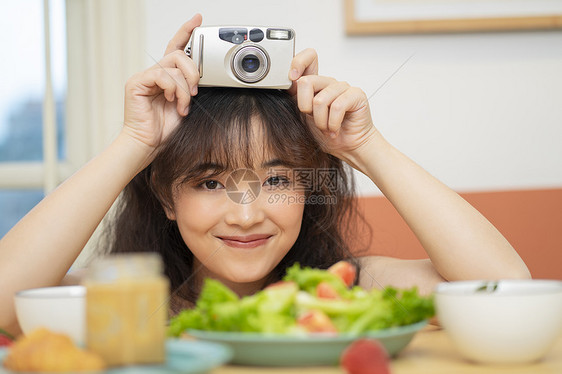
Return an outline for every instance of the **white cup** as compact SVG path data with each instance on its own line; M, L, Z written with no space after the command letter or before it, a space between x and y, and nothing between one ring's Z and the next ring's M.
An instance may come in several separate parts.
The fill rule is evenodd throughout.
M79 346L83 346L85 341L85 301L86 289L82 286L61 286L57 287L50 287L30 289L17 292L14 297L15 301L16 314L21 328L24 334L26 334L38 328L44 327L54 332L66 334Z

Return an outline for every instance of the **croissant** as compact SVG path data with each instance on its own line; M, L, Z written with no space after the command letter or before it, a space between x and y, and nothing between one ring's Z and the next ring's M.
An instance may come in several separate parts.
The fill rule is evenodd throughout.
M63 334L56 333L44 328L40 328L16 340L9 350L7 355L4 360L4 367L10 370L21 372L65 372L88 371L99 371L104 370L106 366L102 358L95 353L84 350L76 346L69 337Z

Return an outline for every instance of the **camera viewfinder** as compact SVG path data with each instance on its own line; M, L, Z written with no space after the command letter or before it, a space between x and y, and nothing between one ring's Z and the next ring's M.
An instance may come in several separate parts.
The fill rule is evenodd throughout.
M248 36L248 30L245 28L219 28L219 38L225 41L236 44L240 44L247 40Z

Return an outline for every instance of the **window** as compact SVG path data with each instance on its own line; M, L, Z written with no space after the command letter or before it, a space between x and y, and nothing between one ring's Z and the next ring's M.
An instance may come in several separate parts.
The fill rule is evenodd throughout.
M3 38L2 46L4 51L0 64L2 84L0 90L0 204L0 237L4 235L25 213L41 200L46 185L43 179L45 155L44 112L43 106L46 93L46 52L49 47L51 65L51 76L52 88L47 95L51 95L55 116L51 136L56 140L49 144L55 157L54 162L64 161L66 157L65 126L66 68L66 23L64 0L53 0L48 2L50 39L46 44L44 1L40 0L28 0L19 2L0 2L0 33L9 37Z
M145 68L144 22L144 3L136 0L108 1L74 0L22 0L0 2L0 31L5 36L2 43L3 51L0 64L0 238L49 191L50 191L108 145L122 127L124 85L129 76ZM87 258L89 250L85 250L77 261L80 267L80 257ZM45 51L50 52L50 59L46 59ZM47 24L45 14L49 15Z

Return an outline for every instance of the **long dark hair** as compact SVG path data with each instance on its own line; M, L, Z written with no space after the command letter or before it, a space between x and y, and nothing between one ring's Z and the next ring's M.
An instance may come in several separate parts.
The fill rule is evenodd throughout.
M306 202L300 233L294 245L270 275L268 282L279 280L284 274L287 267L297 262L305 266L325 268L342 259L354 260L350 248L355 238L356 217L353 175L339 159L323 151L310 130L303 115L298 109L292 97L286 91L274 90L212 88L200 88L198 95L193 97L190 112L161 146L155 160L128 184L120 198L113 221L107 227L107 250L112 253L121 252L158 252L163 258L165 269L175 295L193 303L198 291L187 282L193 271L193 255L182 239L175 221L168 220L164 209L173 207L173 185L179 182L192 181L202 177L201 165L223 165L216 173L243 168L254 168L256 154L252 124L258 118L263 128L264 150L282 161L284 165L313 173L325 172L321 184L316 174L306 192Z

